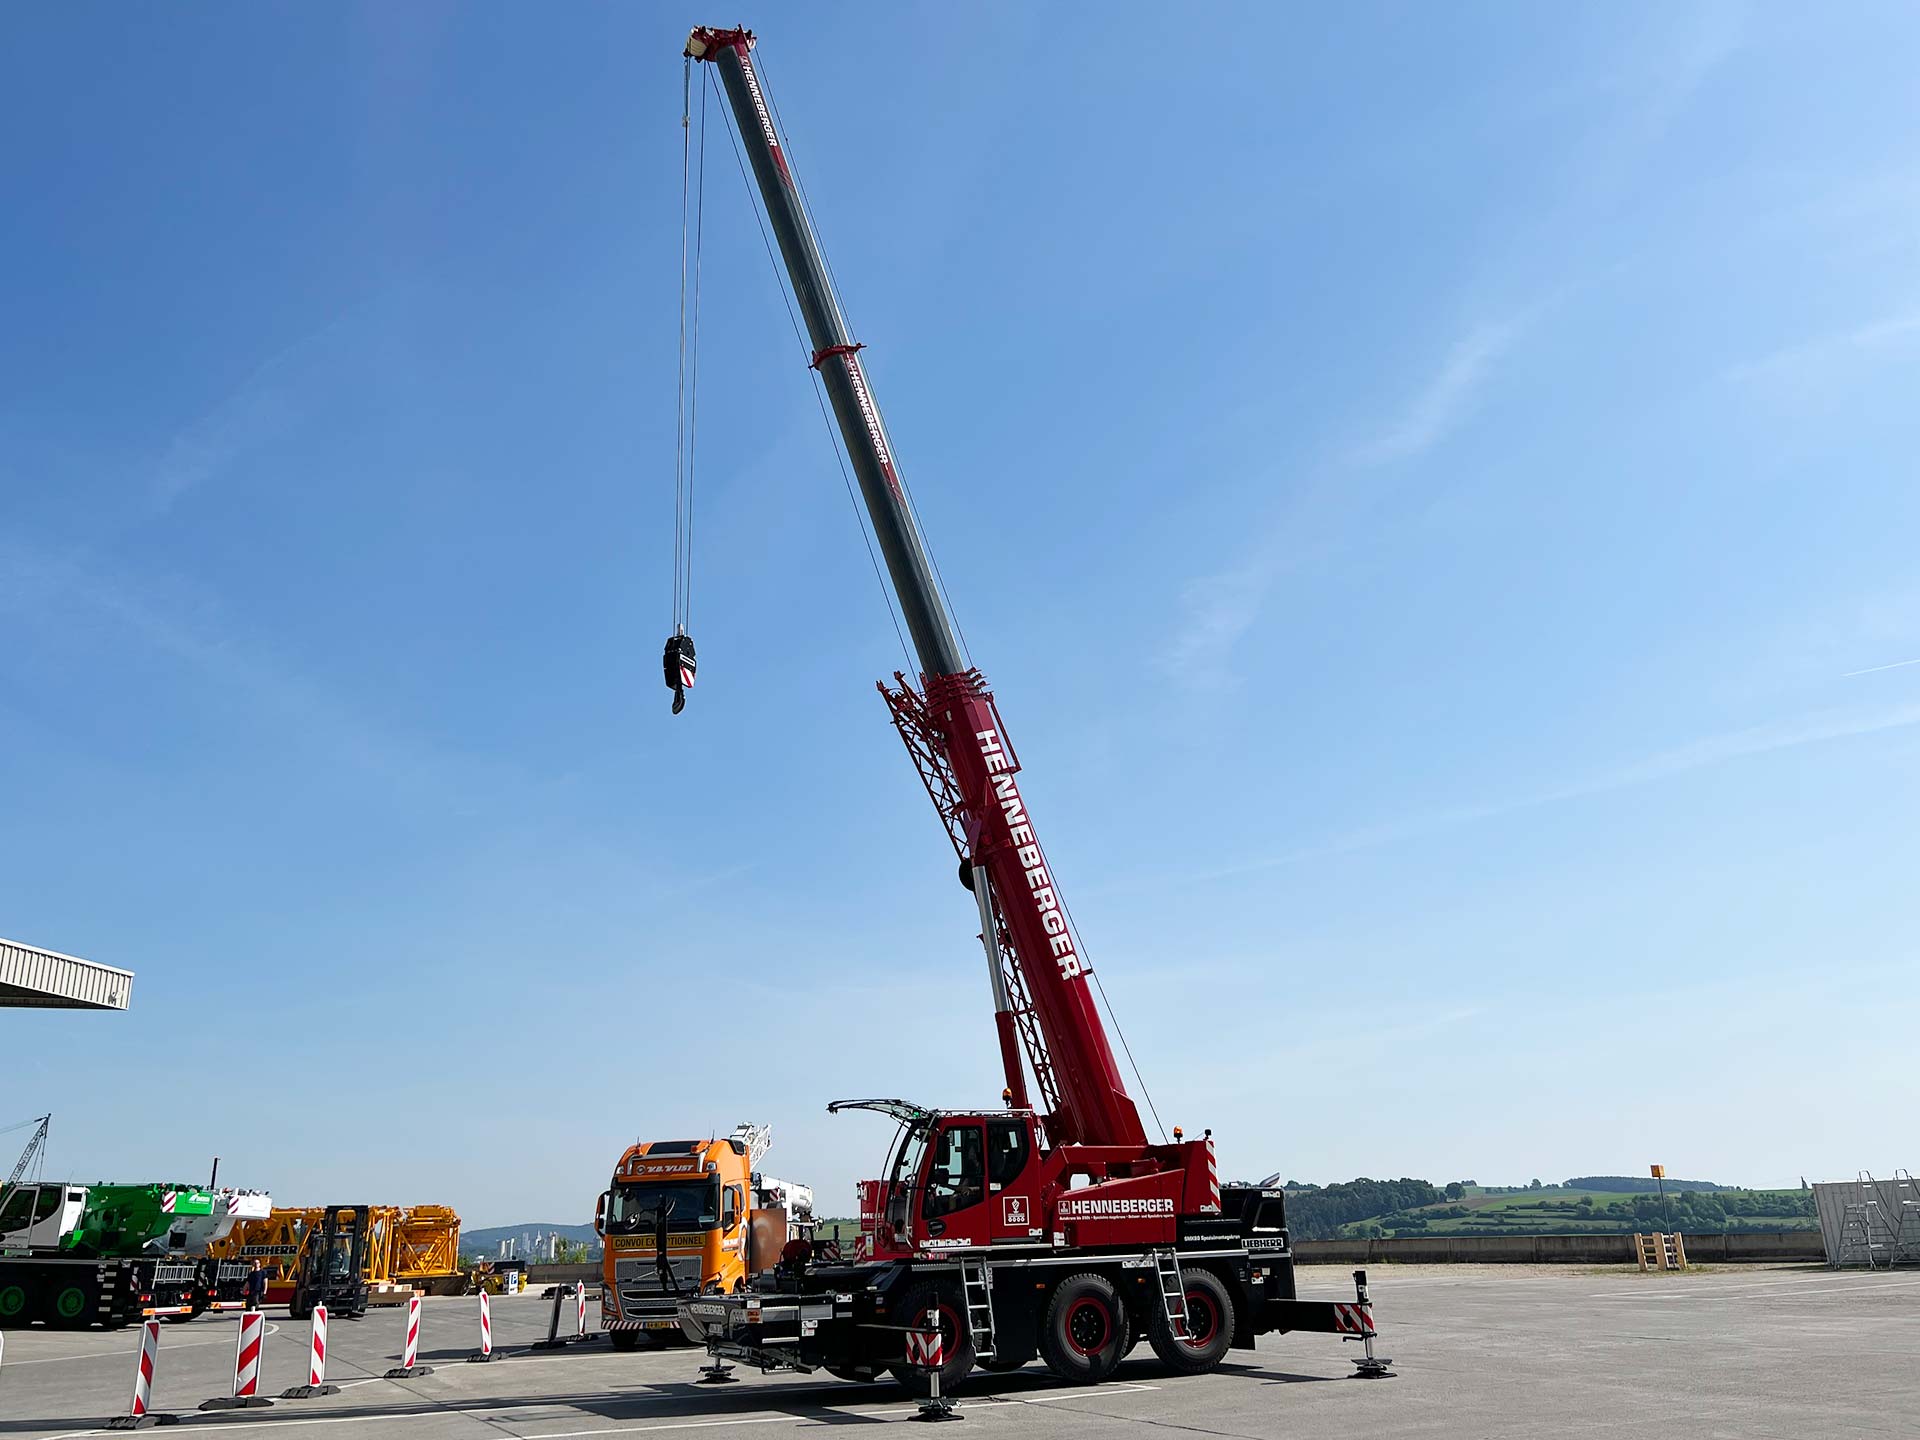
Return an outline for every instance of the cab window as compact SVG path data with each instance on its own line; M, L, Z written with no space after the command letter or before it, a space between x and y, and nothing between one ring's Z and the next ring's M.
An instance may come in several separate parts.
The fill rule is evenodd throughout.
M14 1189L0 1208L0 1232L10 1231L23 1228L29 1224L37 1187L21 1186Z
M64 1187L57 1185L41 1186L39 1197L34 1210L34 1219L36 1223L45 1220L61 1209Z
M996 1191L1015 1182L1026 1167L1030 1151L1028 1130L1024 1121L991 1121L987 1127L988 1147L988 1176L991 1187Z
M985 1197L985 1159L982 1127L977 1124L958 1124L942 1130L934 1144L922 1213L929 1218L943 1217L982 1202Z
M737 1225L743 1206L740 1186L729 1185L724 1188L721 1223L723 1230L730 1231Z

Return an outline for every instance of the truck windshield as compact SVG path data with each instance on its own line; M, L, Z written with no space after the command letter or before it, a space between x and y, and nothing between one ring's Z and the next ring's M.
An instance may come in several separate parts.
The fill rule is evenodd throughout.
M610 1234L651 1234L655 1230L657 1212L662 1205L669 1207L669 1227L675 1231L714 1229L718 1224L718 1183L711 1179L680 1182L621 1183L614 1186L609 1208L607 1227Z

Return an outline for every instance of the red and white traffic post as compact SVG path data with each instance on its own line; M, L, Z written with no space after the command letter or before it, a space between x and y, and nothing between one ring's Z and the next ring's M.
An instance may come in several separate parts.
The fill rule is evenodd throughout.
M294 1399L339 1394L339 1387L325 1383L327 1352L328 1313L325 1304L315 1303L311 1313L311 1329L309 1378L306 1384L292 1387L282 1393L281 1399Z
M576 1339L583 1340L588 1339L587 1324L586 1282L582 1280L576 1284L577 1318Z
M479 1292L480 1349L468 1357L468 1363L486 1363L492 1361L493 1355L490 1315L490 1299L489 1294L483 1287Z
M387 1370L384 1379L405 1379L432 1374L434 1367L417 1364L420 1329L421 1297L417 1292L408 1297L406 1325L401 1366Z
M153 1317L142 1322L134 1386L128 1413L107 1421L107 1429L136 1429L143 1419L150 1418L156 1424L176 1424L177 1416L151 1412L152 1389L156 1373L161 1321Z
M273 1402L259 1393L265 1331L265 1314L257 1310L243 1312L239 1320L232 1396L211 1398L198 1407L203 1411L270 1406Z

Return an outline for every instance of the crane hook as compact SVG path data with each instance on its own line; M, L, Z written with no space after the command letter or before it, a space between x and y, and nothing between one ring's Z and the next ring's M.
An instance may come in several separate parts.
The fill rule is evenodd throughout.
M666 643L663 656L664 682L675 693L671 712L677 715L684 710L686 702L686 691L694 685L696 669L695 647L690 637L677 629Z

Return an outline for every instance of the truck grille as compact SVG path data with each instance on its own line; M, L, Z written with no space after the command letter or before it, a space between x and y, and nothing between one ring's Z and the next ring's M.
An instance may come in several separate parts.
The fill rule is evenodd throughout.
M656 1263L652 1259L640 1260L616 1261L616 1280L623 1311L672 1314L673 1296L663 1287ZM670 1269L681 1294L690 1296L698 1290L701 1279L701 1260L699 1256L669 1257Z

